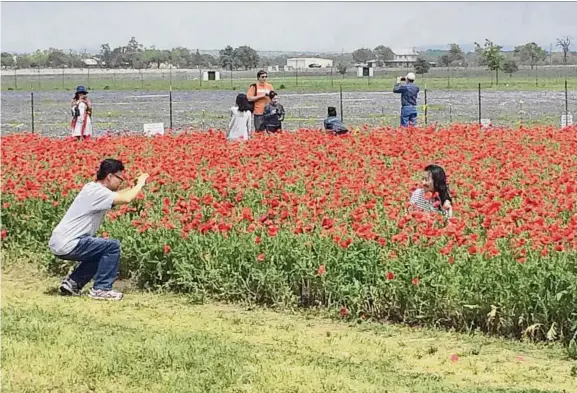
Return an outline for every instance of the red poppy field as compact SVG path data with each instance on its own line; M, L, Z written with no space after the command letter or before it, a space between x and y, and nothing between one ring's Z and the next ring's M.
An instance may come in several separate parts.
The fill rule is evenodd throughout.
M137 203L110 211L100 233L122 242L122 274L145 288L172 290L222 300L288 306L325 307L344 318L372 319L455 329L459 331L480 330L509 337L570 341L577 332L577 129L540 128L481 131L475 126L455 125L449 128L416 130L372 129L337 138L309 130L274 136L259 136L245 144L227 143L222 132L190 133L153 138L135 137L100 138L80 143L25 134L2 137L2 246L9 251L29 250L46 256L37 263L54 264L46 246L52 230L84 183L93 179L100 160L107 157L121 158L127 167L125 179L134 179L143 171L151 174L147 187ZM424 166L435 162L445 168L453 197L454 215L446 224L441 216L408 211L410 192L419 184Z

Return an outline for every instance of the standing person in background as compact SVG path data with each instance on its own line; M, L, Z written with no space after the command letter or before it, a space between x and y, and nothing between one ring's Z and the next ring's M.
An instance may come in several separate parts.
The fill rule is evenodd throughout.
M268 76L265 70L260 70L257 74L258 82L250 86L247 92L248 99L254 106L253 115L254 113L254 127L257 132L261 129L261 125L263 121L264 110L266 105L270 102L269 93L274 90L272 85L266 81Z
M263 117L263 121L261 125L261 131L266 131L269 133L274 133L282 130L282 121L284 120L285 112L284 107L279 102L277 93L273 91L269 92L270 103L265 106Z
M417 122L417 99L420 88L414 83L415 79L415 74L411 72L406 75L406 77L398 77L393 92L401 94L401 108L400 125L403 127L412 126L416 126Z
M230 108L231 118L229 124L228 131L226 136L229 141L238 140L248 140L251 133L251 117L250 107L251 107L245 94L239 94L236 98L236 105Z
M88 139L92 134L92 123L91 118L93 107L87 96L88 93L84 86L78 86L74 97L71 103L72 120L71 125L72 136L76 137L77 140L84 139Z

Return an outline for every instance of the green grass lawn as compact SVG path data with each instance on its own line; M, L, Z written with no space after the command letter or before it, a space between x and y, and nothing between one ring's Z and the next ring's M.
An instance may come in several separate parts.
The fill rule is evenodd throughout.
M365 322L361 323L338 321L321 317L319 313L280 311L212 303L201 303L185 296L136 292L125 283L118 283L126 292L122 302L99 302L86 298L64 298L54 293L59 281L38 271L33 264L4 256L2 281L2 392L138 393L145 392L407 392L577 392L576 362L569 360L562 346L513 342L479 336L470 336Z
M51 78L46 77L36 78L34 76L18 77L17 82L9 75L2 82L2 90L33 91L73 91L78 84L83 84L90 90L96 91L107 90L117 91L124 90L168 91L170 87L170 80L167 73L164 78L152 79L150 75L142 79L119 79L101 75L94 75L90 77L86 75L68 76L64 81L57 77ZM460 91L477 90L480 82L483 90L508 91L530 90L559 91L564 90L564 79L560 77L551 77L545 76L536 82L535 78L502 76L498 85L488 77L456 77L452 78L434 77L425 76L418 76L417 82L424 90L425 84L428 90L456 90ZM396 79L391 76L370 78L361 78L349 76L343 79L340 75L330 76L284 76L280 77L270 73L270 81L276 90L281 90L306 93L339 91L341 84L344 91L391 91ZM172 90L234 90L245 91L251 83L255 83L255 79L249 78L225 79L218 81L207 81L176 79L172 80ZM568 77L568 90L577 90L577 77Z

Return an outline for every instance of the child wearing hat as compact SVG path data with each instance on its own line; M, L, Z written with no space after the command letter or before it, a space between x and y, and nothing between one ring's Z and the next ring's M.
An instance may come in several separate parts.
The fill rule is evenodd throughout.
M71 104L72 121L71 126L72 135L78 140L83 139L88 139L92 134L92 123L91 119L92 111L92 104L87 96L88 92L84 86L78 86Z

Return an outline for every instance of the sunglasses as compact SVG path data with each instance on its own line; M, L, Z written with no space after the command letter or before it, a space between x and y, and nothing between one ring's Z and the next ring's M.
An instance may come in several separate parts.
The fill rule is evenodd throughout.
M265 75L261 75L260 79L261 78L267 78L267 76Z
M111 174L120 180L122 184L123 181L124 183L124 179L121 177L115 174Z

